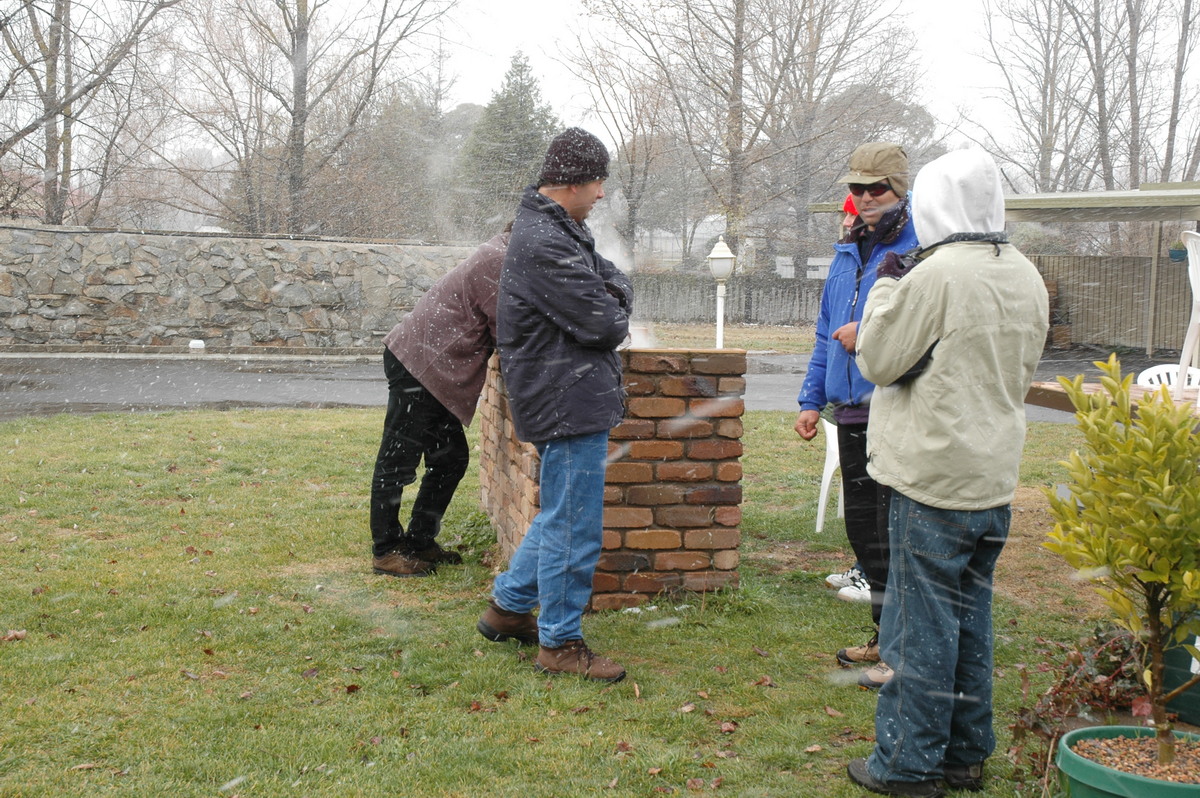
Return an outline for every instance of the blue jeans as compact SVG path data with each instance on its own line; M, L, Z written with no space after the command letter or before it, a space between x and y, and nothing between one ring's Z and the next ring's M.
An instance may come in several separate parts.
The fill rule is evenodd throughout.
M944 765L968 765L984 761L996 747L992 725L993 657L992 606L994 566L1008 536L1011 517L1010 505L979 511L954 511L927 506L893 491L889 516L890 568L880 632L881 658L895 670L893 678L880 689L876 714L876 746L867 763L873 777L889 781L921 781L940 778Z
M594 572L602 547L603 525L603 497L609 435L606 431L562 438L535 444L541 458L540 477L540 509L511 559L507 570L495 578L492 597L501 608L517 612L530 612L540 606L538 621L540 645L554 648L572 640L583 639L581 627L582 614L591 596Z

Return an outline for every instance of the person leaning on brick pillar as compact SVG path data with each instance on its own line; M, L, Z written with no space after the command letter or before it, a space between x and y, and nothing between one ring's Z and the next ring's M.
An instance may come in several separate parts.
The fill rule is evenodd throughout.
M436 540L443 516L469 464L469 449L463 427L471 423L486 377L488 360L495 347L497 295L500 271L509 240L508 230L491 238L461 263L437 281L384 339L384 369L390 391L384 428L372 479L369 518L375 572L398 577L426 576L442 564L459 564L462 560L458 553L441 547ZM398 519L402 489L416 480L416 467L424 456L425 468L406 531Z
M534 445L540 456L540 508L505 570L495 578L490 605L476 625L479 633L496 642L514 639L523 644L541 644L534 665L539 672L576 674L595 681L616 682L625 677L625 670L610 659L594 654L582 639L581 616L590 599L603 536L603 500L609 431L625 417L621 364L615 348L628 336L633 290L629 279L597 251L585 220L595 203L603 197L609 159L607 149L593 134L572 127L552 140L537 182L523 190L502 272L498 308L498 343L502 373L517 437Z

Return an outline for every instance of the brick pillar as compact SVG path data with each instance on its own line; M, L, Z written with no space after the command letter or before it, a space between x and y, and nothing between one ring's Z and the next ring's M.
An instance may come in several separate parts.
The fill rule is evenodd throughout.
M743 350L640 350L623 350L624 381L628 396L626 417L610 436L610 460L606 477L603 550L594 579L593 610L634 606L665 590L705 591L738 584L741 486L742 422L746 358ZM505 557L512 554L537 510L538 457L532 446L515 439L496 359L492 359L479 413L481 420L480 480L483 506L491 521Z

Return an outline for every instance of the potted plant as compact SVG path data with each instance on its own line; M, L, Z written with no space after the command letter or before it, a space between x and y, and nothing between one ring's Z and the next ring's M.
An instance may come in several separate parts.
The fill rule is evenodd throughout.
M1177 239L1168 247L1168 255L1170 260L1174 262L1182 262L1187 260L1187 253L1186 248L1182 240Z
M1089 393L1083 386L1083 375L1058 379L1071 399L1086 444L1064 463L1068 471L1067 496L1047 489L1055 526L1044 546L1064 557L1100 594L1117 624L1129 630L1140 641L1143 659L1141 671L1148 713L1153 722L1158 764L1167 765L1174 760L1176 741L1166 704L1200 682L1199 674L1170 690L1164 689L1165 653L1181 645L1198 657L1193 637L1200 628L1200 437L1191 404L1176 405L1165 390L1149 392L1135 404L1131 398L1132 375L1123 376L1115 355L1096 365L1102 370L1101 393ZM1074 732L1060 741L1060 768L1064 749L1072 745ZM1126 727L1139 737L1150 733L1144 727ZM1110 729L1099 736L1117 736Z

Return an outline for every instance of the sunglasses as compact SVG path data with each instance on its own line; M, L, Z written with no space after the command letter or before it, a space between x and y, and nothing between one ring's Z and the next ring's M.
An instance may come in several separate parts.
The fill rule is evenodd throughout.
M868 185L851 183L848 187L850 194L856 197L860 197L865 193L869 194L872 198L877 198L893 189L890 184L886 182L878 182Z

